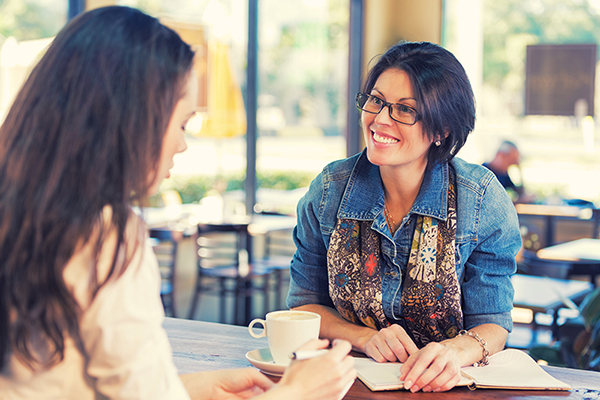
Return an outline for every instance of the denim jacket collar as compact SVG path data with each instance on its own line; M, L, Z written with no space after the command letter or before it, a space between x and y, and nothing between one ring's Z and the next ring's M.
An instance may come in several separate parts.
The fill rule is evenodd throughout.
M381 213L384 206L384 194L379 167L369 162L365 149L357 159L350 177L338 211L338 219L374 220ZM447 202L449 179L448 163L437 163L433 168L426 170L419 193L409 213L427 216L442 220L447 220Z

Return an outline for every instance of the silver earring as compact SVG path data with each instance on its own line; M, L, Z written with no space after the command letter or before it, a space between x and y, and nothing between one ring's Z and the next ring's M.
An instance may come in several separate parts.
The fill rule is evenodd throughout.
M441 141L439 140L438 140L434 142L435 146L439 147L441 145Z

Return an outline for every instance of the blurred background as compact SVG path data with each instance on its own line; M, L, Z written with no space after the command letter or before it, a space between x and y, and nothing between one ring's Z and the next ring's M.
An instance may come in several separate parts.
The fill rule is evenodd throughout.
M600 326L600 291L581 303L584 296L600 286L600 143L597 147L597 45L600 41L600 0L92 0L0 0L0 123L32 67L67 20L88 9L114 4L139 8L176 30L196 51L195 70L200 79L198 112L187 127L188 150L176 156L171 178L164 182L145 214L157 255L166 243L162 293L168 315L242 324L271 310L284 308L290 260L295 249L291 240L296 203L325 164L358 153L364 146L354 99L372 60L400 40L437 42L454 53L465 68L473 86L477 107L477 126L458 156L468 161L502 168L514 185L506 188L516 204L524 246L518 258L519 273L515 279L515 327L507 345L526 349L538 344L570 343L580 333L590 334L590 326ZM233 248L233 274L220 276L218 267L210 269L209 284L204 284L206 254L201 237L210 226L222 233L226 226L236 236L228 246ZM227 307L224 289L219 300L200 301L196 298L233 276L234 307ZM561 243L577 248L576 256L539 253ZM254 275L248 271L258 258L269 259L263 274ZM269 245L281 239L283 261L274 261ZM554 365L590 366L556 359ZM256 299L257 279L265 281ZM243 221L225 216L253 217ZM201 220L220 220L208 225Z
M600 204L600 163L597 148L595 86L594 76L588 77L589 97L559 114L538 113L526 104L527 46L577 44L591 45L594 73L596 68L595 47L600 38L600 0L425 0L259 0L256 21L256 88L252 88L256 123L250 164L247 142L247 89L249 50L249 0L137 0L104 1L42 0L1 0L0 5L0 116L5 113L28 71L58 31L76 11L109 4L133 6L162 19L196 47L198 55L197 67L202 87L198 116L190 128L188 152L177 156L171 179L163 184L162 191L176 189L184 203L199 201L210 190L226 194L231 200L244 202L246 168L256 168L257 209L293 214L296 201L310 181L328 162L351 155L363 148L352 101L371 59L399 40L429 40L451 49L468 71L477 98L477 125L459 157L478 164L492 159L501 142L508 139L520 149L520 168L511 168L511 178L528 189L530 202L558 205L573 199Z

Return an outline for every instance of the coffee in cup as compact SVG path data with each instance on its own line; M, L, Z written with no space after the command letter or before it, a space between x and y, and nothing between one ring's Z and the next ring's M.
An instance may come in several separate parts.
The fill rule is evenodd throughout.
M290 354L309 341L319 337L321 315L312 312L291 310L269 312L264 319L255 319L251 321L248 328L250 335L256 338L267 337L271 354L276 364L287 365L291 362ZM261 324L264 331L257 335L253 330L254 324Z

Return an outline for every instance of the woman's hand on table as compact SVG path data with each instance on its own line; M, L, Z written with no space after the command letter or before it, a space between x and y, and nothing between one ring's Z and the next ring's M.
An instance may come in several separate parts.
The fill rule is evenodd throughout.
M351 347L349 342L337 339L332 341L332 347L326 354L310 359L299 361L292 361L273 392L280 390L291 389L290 394L285 396L289 399L318 400L330 399L335 400L343 398L356 379L356 372L353 359L349 354ZM323 349L329 345L329 340L312 340L300 348L301 351Z
M416 392L420 390L427 392L447 391L454 387L460 380L461 358L456 350L444 344L436 342L431 342L423 348L411 355L401 367L399 379L404 381L404 387L412 392Z
M482 345L479 341L468 335L459 335L453 338L445 340L439 343L433 342L411 355L401 368L400 380L405 380L405 388L413 392L420 390L427 391L447 391L454 387L460 380L460 368L482 360L483 352ZM497 324L483 324L471 329L487 342L485 349L491 354L502 350L506 342L508 331Z
M214 400L236 400L253 398L258 395L257 400L285 399L312 400L337 400L342 399L354 382L356 375L353 358L349 354L351 347L349 342L341 340L334 340L330 351L323 355L311 359L299 361L292 361L278 384L274 384L270 379L257 370L251 368L203 372L181 375L181 379L191 398L195 400L209 399ZM329 345L329 341L314 339L297 350L301 351L323 349Z
M418 348L406 332L401 326L395 324L379 331L373 330L369 333L370 337L367 338L366 342L361 349L366 355L378 362L396 362L394 361L404 362L408 359L410 355L417 352Z
M395 324L378 331L373 330L363 346L364 353L378 362L402 362L400 380L405 380L405 388L414 392L421 390L427 392L448 390L455 386L460 380L460 370L461 362L455 349L440 343L431 343L419 350L408 334L400 325Z
M213 399L224 400L230 400L249 399L265 392L276 385L267 377L256 369L250 368L241 369L221 370L193 373L180 376L182 381L188 392L193 400Z

